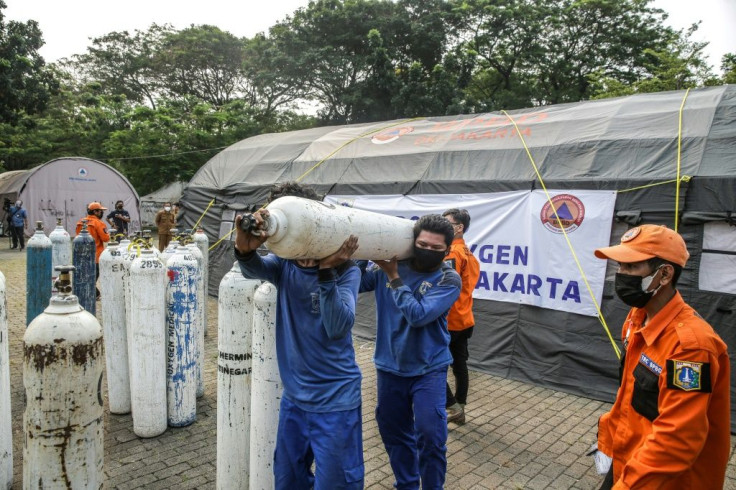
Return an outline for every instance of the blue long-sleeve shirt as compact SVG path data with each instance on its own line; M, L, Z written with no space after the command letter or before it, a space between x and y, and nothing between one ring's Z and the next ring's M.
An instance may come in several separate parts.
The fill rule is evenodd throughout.
M417 376L446 367L453 362L449 347L450 336L447 327L447 312L460 295L461 278L449 264L444 263L439 270L427 273L414 271L407 261L400 261L398 267L399 275L403 284L395 289L391 287L386 274L376 266L370 268L363 273L359 292L375 291L377 316L376 343L374 358L376 368L401 376Z
M355 317L355 308L361 272L354 263L349 262L338 269L326 269L321 271L316 267L301 267L294 261L280 258L272 254L261 258L256 252L238 257L240 267L244 277L261 279L271 282L277 287L276 332L277 359L286 397L303 410L314 412L342 411L357 408L361 402L360 392L361 374L355 359L351 333Z

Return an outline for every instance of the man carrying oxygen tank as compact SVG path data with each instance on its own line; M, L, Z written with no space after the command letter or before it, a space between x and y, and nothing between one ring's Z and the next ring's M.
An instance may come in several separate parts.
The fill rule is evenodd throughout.
M246 218L255 222L255 233L241 229L242 216L236 217L235 255L245 278L268 280L277 287L276 332L277 359L284 390L281 402L274 463L275 489L311 488L362 489L364 480L360 387L361 374L355 358L351 334L361 273L355 263L349 259L358 247L357 238L350 235L336 253L322 259L285 260L272 254L262 257L255 250L268 239L262 230L269 211L261 210ZM269 202L286 195L319 200L313 189L287 182L272 189ZM311 474L311 464L316 462L316 475Z

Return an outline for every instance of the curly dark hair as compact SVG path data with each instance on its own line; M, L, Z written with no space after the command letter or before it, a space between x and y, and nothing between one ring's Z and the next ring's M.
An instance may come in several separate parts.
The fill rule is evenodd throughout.
M275 184L271 189L268 201L269 203L281 197L290 196L299 197L319 201L323 199L312 188L295 182L286 182L279 184Z
M415 222L413 229L414 241L417 238L421 231L426 231L441 234L445 236L445 242L448 247L451 245L454 238L454 231L449 221L444 217L438 214L431 214L423 216Z

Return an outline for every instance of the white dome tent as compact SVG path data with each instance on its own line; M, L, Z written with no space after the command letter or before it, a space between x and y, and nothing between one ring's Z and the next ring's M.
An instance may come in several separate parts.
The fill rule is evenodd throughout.
M28 227L25 231L25 235L31 235L37 221L43 222L47 234L56 226L57 218L61 218L63 227L73 235L77 221L86 215L86 207L90 202L97 201L111 210L117 200L123 200L125 209L130 213L131 220L129 232L140 229L139 198L134 188L126 178L111 166L98 161L82 157L65 157L52 160L29 170L6 172L0 175L0 199L8 199L13 202L20 198L28 214Z

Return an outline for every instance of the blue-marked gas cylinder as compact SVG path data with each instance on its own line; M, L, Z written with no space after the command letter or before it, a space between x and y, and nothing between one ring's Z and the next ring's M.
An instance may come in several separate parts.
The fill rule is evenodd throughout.
M223 278L219 286L218 307L217 440L217 488L221 490L238 489L247 489L249 483L250 455L251 357L252 324L254 313L254 294L263 281L244 278L236 261L233 267Z
M38 221L35 233L27 243L27 272L26 285L27 289L26 312L26 326L47 307L51 297L52 281L52 242L43 232L43 222Z
M250 489L274 488L273 455L275 450L281 395L283 389L276 356L275 329L276 307L276 287L267 281L257 289L254 298L254 315L252 337L252 350L251 426L250 435Z
M102 381L104 361L102 330L96 318L81 307L72 292L70 266L61 266L57 286L58 294L52 298L47 308L28 327L24 336L24 353L23 376L26 404L24 415L23 484L25 489L50 488L98 489L103 487L104 432Z
M168 340L167 349L167 386L168 424L173 427L191 425L196 419L197 365L197 318L199 305L197 303L197 262L189 249L181 245L167 261L166 274L166 320Z
M204 283L202 271L203 257L198 247L190 241L186 246L197 262L196 295L197 293L197 319L196 323L197 339L196 347L197 349L197 397L204 396L204 381L203 370L204 348L204 337L205 339L204 325L206 304L204 300Z
M95 262L96 252L96 248L94 239L89 233L87 227L87 220L84 218L82 228L79 234L74 239L72 243L73 253L73 264L75 268L75 272L73 284L73 290L78 299L80 305L86 310L95 316L96 312L96 266Z
M165 312L166 308L166 272L162 263L152 250L141 250L141 254L130 264L129 274L131 305L129 322L130 348L130 380L134 433L140 437L154 437L164 432L167 427L167 341Z
M11 393L8 330L7 301L5 276L0 271L0 489L8 490L12 487L13 477L12 427L10 391Z
M99 259L102 320L104 336L109 409L112 414L122 414L129 413L131 408L130 393L130 387L124 282L124 277L126 270L124 258L117 243L113 242L106 247Z
M70 234L62 227L62 218L57 218L57 224L54 230L48 235L52 243L52 292L56 292L53 287L57 277L56 276L55 268L59 266L72 264L72 244Z

